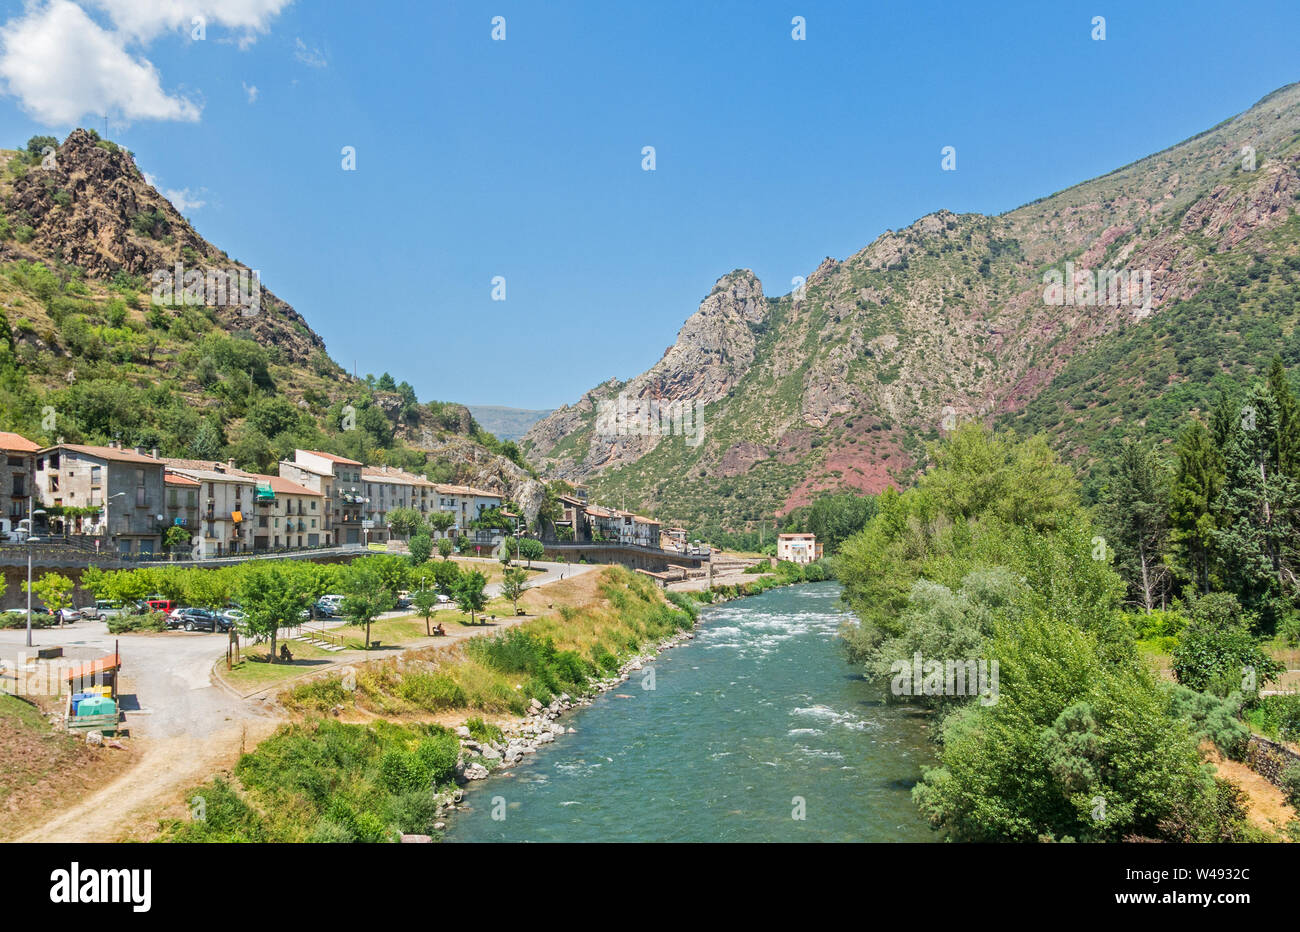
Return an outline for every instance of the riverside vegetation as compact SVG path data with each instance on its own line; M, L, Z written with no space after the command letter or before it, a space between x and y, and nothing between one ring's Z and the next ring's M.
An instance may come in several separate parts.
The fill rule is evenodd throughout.
M470 639L454 648L413 650L396 659L373 662L298 685L280 695L283 706L302 716L239 760L231 780L217 778L189 794L203 814L163 824L162 838L174 841L391 841L403 833L434 833L439 813L454 799L458 760L490 770L500 765L499 758L464 754L457 733L439 724L409 720L463 713L473 748L503 741L502 730L484 721L483 715L551 715L606 688L638 663L646 646L676 643L695 624L700 604L745 596L812 578L825 579L823 568L780 564L775 574L701 593L661 593L652 580L614 565L601 571L596 602L582 607L562 606L554 614L532 619L496 635ZM333 716L357 714L379 717L364 724L336 721Z
M938 761L913 790L914 800L935 826L956 840L1099 841L1151 838L1173 841L1249 841L1274 837L1248 822L1243 794L1205 762L1203 750L1212 745L1228 758L1242 757L1249 733L1244 720L1294 728L1294 696L1259 698L1258 691L1280 669L1263 647L1276 628L1295 616L1295 589L1282 574L1273 589L1231 573L1205 575L1194 562L1166 567L1172 578L1189 584L1182 597L1164 610L1133 609L1133 537L1121 534L1111 541L1084 506L1080 483L1039 437L1023 439L968 422L930 450L932 466L911 489L882 493L875 518L843 546L836 569L859 620L843 632L849 655L888 689L892 664L914 657L998 660L1001 691L993 704L943 693L899 697L940 715ZM1270 536L1245 531L1268 520L1258 506L1253 517L1224 505L1243 525L1215 539L1255 566L1267 558ZM1171 648L1177 683L1162 682L1145 658ZM1241 490L1228 485L1222 495L1225 503ZM1263 388L1249 395L1264 410ZM1279 831L1297 836L1294 819ZM1258 438L1266 458L1271 435Z

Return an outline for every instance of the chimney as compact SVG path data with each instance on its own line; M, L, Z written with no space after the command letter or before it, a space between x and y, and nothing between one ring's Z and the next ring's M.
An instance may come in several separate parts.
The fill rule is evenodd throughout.
M234 468L234 463L233 459L228 459L226 466L228 471L233 471L235 467Z
M137 455L144 456L144 450L142 446L135 446L134 451Z
M152 448L151 453L152 458L156 460L159 458L159 452L156 446Z

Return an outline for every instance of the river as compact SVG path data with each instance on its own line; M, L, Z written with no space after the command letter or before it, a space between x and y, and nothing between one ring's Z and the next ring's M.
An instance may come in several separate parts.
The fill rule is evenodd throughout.
M924 719L902 707L884 705L879 689L868 685L842 657L835 635L846 616L838 602L839 584L828 582L787 587L705 609L695 639L661 654L653 664L653 689L645 670L561 721L577 730L542 748L511 771L471 785L463 808L450 818L445 841L805 842L938 840L910 801L910 788L932 758Z

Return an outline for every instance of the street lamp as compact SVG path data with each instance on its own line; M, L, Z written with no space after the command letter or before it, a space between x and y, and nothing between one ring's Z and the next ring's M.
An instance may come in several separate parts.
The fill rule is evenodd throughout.
M40 539L33 536L34 520L37 516L45 516L46 512L42 509L36 509L30 513L29 518L19 521L20 525L27 524L27 532L25 541L28 545L27 587L26 645L29 649L32 645L32 592L33 558L31 546L34 542L39 542Z

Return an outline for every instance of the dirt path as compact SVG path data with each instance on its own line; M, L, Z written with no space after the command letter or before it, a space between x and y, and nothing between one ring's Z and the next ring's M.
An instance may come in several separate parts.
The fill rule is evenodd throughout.
M185 792L220 771L234 766L242 748L250 749L273 732L284 719L257 717L217 731L201 739L187 736L134 740L137 763L108 784L39 826L14 839L19 842L101 842L149 840L157 834L159 817L180 817L187 811Z

